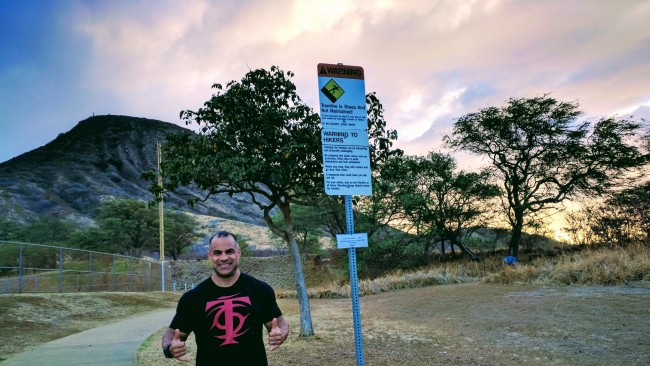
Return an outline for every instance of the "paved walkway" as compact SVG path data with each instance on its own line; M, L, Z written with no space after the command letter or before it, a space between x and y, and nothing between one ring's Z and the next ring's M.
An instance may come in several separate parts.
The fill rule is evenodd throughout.
M169 309L160 311L151 312L144 315L126 319L118 322L78 333L41 345L11 358L0 363L3 366L38 366L42 365L55 366L95 365L110 366L136 366L138 349L142 342L152 334L169 324L176 309Z

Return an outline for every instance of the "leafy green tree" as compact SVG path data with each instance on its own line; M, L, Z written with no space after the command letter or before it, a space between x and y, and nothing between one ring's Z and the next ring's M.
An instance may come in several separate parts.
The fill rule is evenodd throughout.
M635 144L628 142L639 132L640 124L615 117L603 118L592 124L587 121L579 121L580 112L577 103L562 102L545 95L528 99L510 99L504 107L488 107L461 117L455 122L452 134L444 139L449 146L488 157L495 174L500 177L500 184L503 191L506 215L512 229L512 234L509 245L509 255L517 256L521 237L528 214L544 210L581 193L601 194L619 183L616 178L623 172L641 166L647 159Z
M16 240L20 239L20 235L24 230L24 225L4 218L0 218L0 240L4 240L9 241Z
M131 199L111 199L101 203L95 218L96 226L74 233L70 240L80 247L105 252L114 252L132 256L141 256L144 251L159 251L159 215L157 209L145 202ZM165 246L165 253L175 259L198 238L198 223L191 217L184 213L165 209L164 214Z
M21 239L32 243L36 243L61 246L70 246L70 238L73 232L78 231L78 225L71 221L50 217L43 217L27 224L21 235Z
M184 213L168 210L164 210L164 230L165 254L171 256L175 261L184 250L192 245L200 236L198 232L198 223L194 218Z
M145 202L128 199L111 199L101 203L96 219L98 227L92 231L93 235L91 244L93 249L105 252L117 252L132 256L141 256L142 251L157 250L159 241L158 212Z
M426 258L430 255L434 246L441 242L442 253L446 241L457 246L474 260L481 258L463 243L463 238L477 228L484 226L488 206L486 203L499 195L499 188L495 185L488 183L489 175L487 171L478 173L468 172L456 172L456 163L451 156L431 151L426 157L416 156L403 156L392 159L382 170L382 176L391 177L391 193L390 198L400 208L402 222L405 222L405 231L414 233L416 239L422 246L422 253Z
M291 205L293 229L300 252L303 254L311 253L312 254L320 252L320 243L319 239L322 235L323 218L327 215L316 206L305 206ZM279 228L283 228L284 222L283 216L279 213L273 216L273 221Z
M283 71L274 65L269 71L262 69L250 71L239 81L232 81L225 85L213 84L216 94L197 111L182 111L181 116L187 124L197 123L200 133L167 136L167 144L163 146L163 161L161 170L164 177L164 189L169 190L192 184L207 192L206 197L189 199L191 204L217 193L247 194L253 203L259 207L269 228L286 242L289 249L300 308L301 329L300 336L314 335L300 252L292 220L291 205L314 205L323 194L322 157L320 139L320 121L318 115L301 101L291 80L293 73ZM383 135L376 137L372 105L369 110L369 134L381 149L385 147L392 137ZM282 227L276 225L272 218L275 209L282 214ZM161 192L155 184L150 188L156 196ZM384 155L379 151L374 151L371 140L371 155ZM366 103L373 103L370 95Z

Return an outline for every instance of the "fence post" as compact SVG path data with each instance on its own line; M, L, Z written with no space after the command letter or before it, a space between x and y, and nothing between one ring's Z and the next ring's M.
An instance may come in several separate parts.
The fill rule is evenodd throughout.
M110 257L112 257L112 291L115 291L116 283L116 269L115 256L114 254Z
M63 292L63 273L62 275L63 269L63 249L61 246L59 249L59 264L60 262L59 269L59 292Z
M133 263L133 258L131 257L129 257L129 291L133 291L134 282Z
M22 293L23 291L23 244L19 242L19 293Z
M166 291L165 290L165 269L164 262L163 260L160 264L161 268L161 280L162 292Z
M89 290L91 291L93 290L93 286L92 263L92 252L89 252L89 274L88 278Z

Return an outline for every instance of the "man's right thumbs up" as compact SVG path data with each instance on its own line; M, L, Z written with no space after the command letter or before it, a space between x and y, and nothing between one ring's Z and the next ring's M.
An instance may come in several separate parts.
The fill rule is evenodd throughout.
M170 351L174 357L176 359L180 361L187 362L191 361L191 358L187 354L187 349L185 343L181 339L181 333L179 329L176 329L170 346Z

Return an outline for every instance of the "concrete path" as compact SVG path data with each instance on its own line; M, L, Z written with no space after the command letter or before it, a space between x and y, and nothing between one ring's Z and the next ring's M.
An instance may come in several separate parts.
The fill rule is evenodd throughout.
M39 346L11 358L0 363L3 366L38 366L42 365L55 366L96 365L109 366L137 366L137 354L139 347L146 338L169 324L176 309L169 309L149 313L71 335Z

